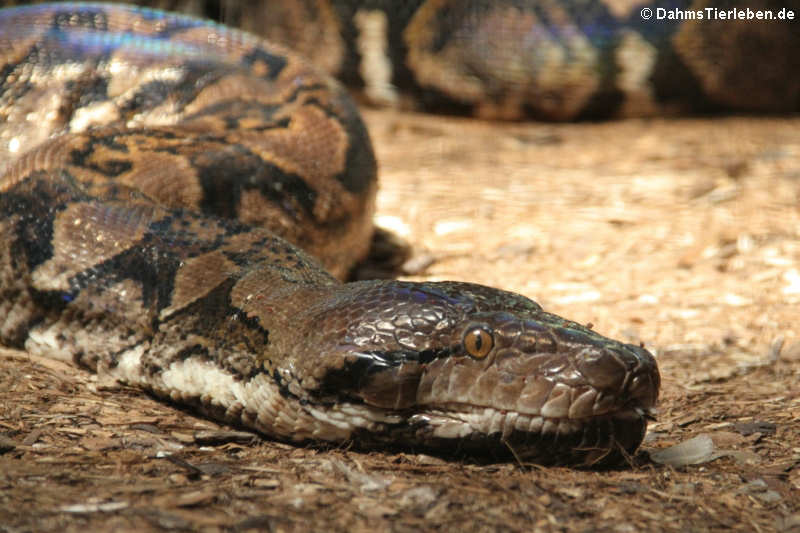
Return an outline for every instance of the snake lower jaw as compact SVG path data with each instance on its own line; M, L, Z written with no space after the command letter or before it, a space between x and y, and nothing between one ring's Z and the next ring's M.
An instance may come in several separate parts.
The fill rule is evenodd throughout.
M648 421L653 419L654 409L637 406L583 419L552 418L515 412L506 412L490 408L475 408L459 411L431 411L414 415L409 418L409 426L417 428L416 437L425 446L443 453L495 459L513 458L519 461L580 466L606 466L618 464L629 459L644 439Z

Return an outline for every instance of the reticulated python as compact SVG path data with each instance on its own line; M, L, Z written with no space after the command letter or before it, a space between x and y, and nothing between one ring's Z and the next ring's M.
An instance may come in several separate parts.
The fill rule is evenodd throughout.
M610 340L578 324L543 311L537 303L518 295L474 284L385 281L338 282L368 248L377 170L368 135L354 106L339 85L287 50L240 32L189 17L121 6L60 4L0 11L0 342L36 353L70 360L208 414L287 441L353 441L362 446L394 446L479 455L507 455L547 463L593 464L615 462L638 448L658 395L659 375L654 358L643 348ZM409 29L405 70L415 69L418 90L446 98L449 84L429 88L437 60L457 64L445 38L432 56L428 21L480 20L476 43L509 12L475 8L473 20L441 1L415 2L403 22ZM552 78L576 90L561 97L541 82L525 97L471 88L488 95L484 109L568 118L596 108L597 94L622 95L626 89L599 75L590 91L581 80L592 78L580 62ZM564 31L574 57L608 60L609 50L589 47L575 34ZM786 100L775 99L777 109L796 105L797 83L787 75ZM544 66L571 64L549 48L548 60L530 71L540 82ZM615 81L634 84L635 73L622 63ZM647 49L620 24L619 41ZM534 19L515 17L518 36ZM482 65L472 64L473 81L483 82ZM691 91L705 90L701 79ZM736 106L736 97L719 103Z

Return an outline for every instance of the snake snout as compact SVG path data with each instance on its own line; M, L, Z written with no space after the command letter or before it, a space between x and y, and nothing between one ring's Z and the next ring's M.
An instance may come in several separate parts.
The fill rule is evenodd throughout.
M603 349L587 348L575 358L575 365L585 381L594 389L602 393L617 398L616 404L621 408L637 409L647 412L656 405L660 383L660 377L655 358L643 347L622 343L603 347Z
M657 402L660 385L660 376L655 358L648 351L641 347L628 345L636 353L636 361L637 365L631 373L627 385L627 393L633 406L637 408L641 408L645 413L649 413L655 406Z

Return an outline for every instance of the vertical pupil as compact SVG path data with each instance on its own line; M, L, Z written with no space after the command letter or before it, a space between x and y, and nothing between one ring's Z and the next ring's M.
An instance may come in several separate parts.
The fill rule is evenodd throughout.
M473 332L474 338L474 347L476 352L480 352L482 347L483 342L480 330L476 330Z

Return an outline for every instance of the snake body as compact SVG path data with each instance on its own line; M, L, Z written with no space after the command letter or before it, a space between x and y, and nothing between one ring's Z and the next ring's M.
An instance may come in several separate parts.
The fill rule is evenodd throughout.
M254 3L192 0L142 0L147 4L214 17L292 47L375 102L434 111L448 111L497 118L564 120L737 111L764 113L797 112L800 108L800 59L790 51L800 49L800 5L784 0L267 0Z
M354 442L360 446L440 450L444 454L507 456L545 463L588 464L616 462L637 450L658 395L660 379L654 358L644 348L611 340L585 327L550 313L523 296L479 285L453 282L423 283L384 280L343 283L338 280L369 246L377 169L368 135L352 102L339 85L288 50L223 26L181 15L130 7L95 4L56 4L0 11L0 343L68 360L204 413L289 442Z

